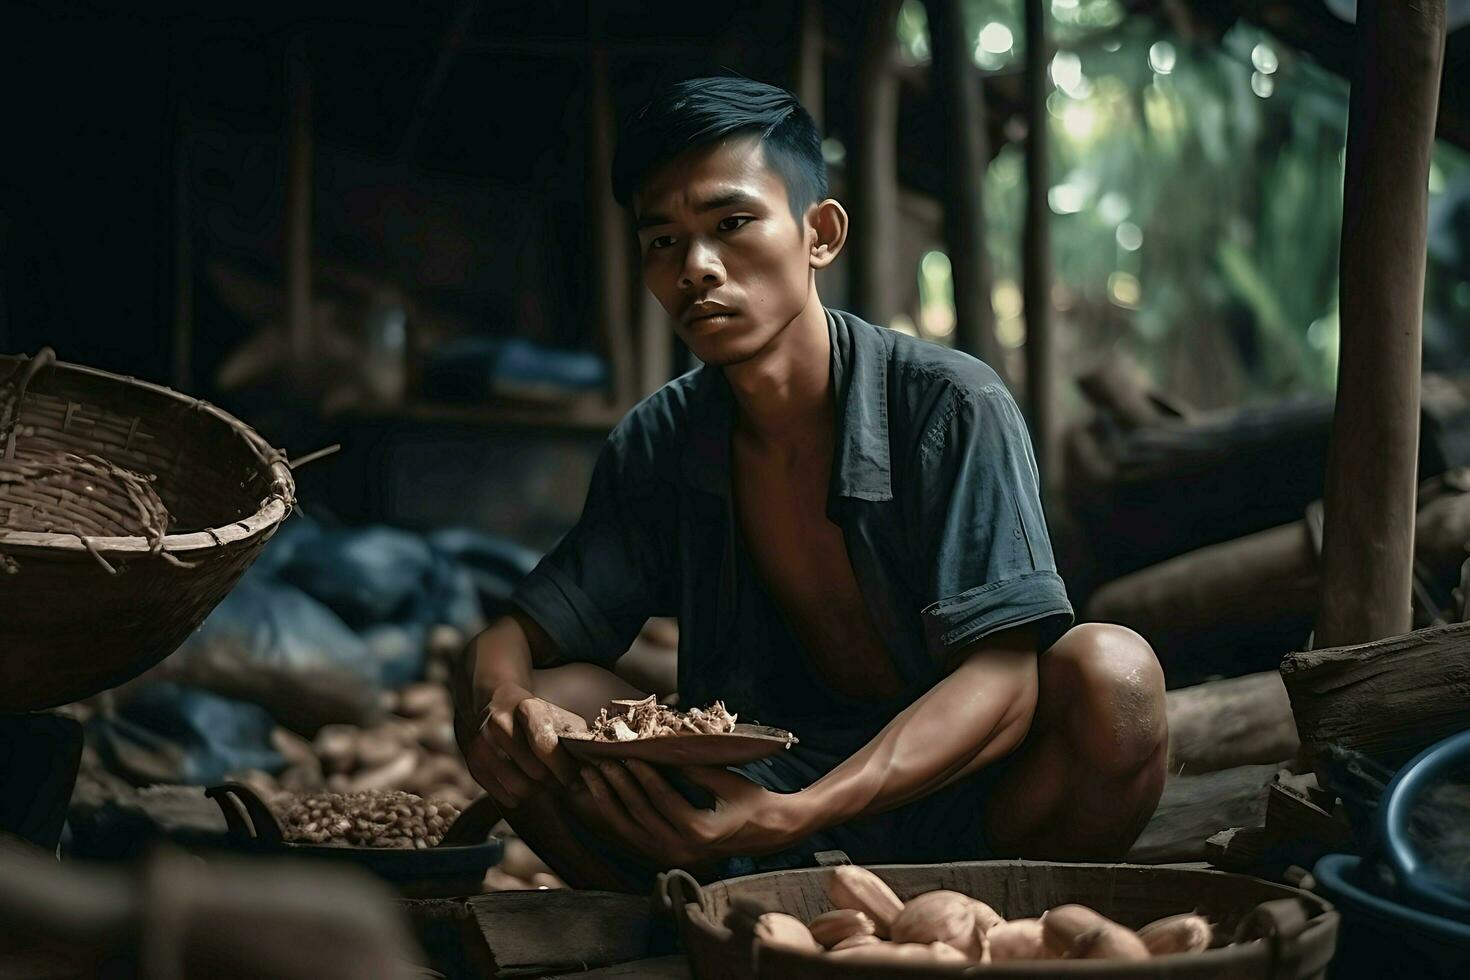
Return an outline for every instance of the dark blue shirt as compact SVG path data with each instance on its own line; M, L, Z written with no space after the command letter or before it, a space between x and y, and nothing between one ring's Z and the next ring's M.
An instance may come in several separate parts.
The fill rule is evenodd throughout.
M827 515L843 532L856 581L903 686L900 696L880 702L844 697L821 678L744 551L732 503L730 446L736 403L722 371L706 365L668 383L633 409L612 432L596 464L583 514L574 527L521 584L512 600L547 631L564 660L610 665L624 654L649 616L676 616L679 622L679 695L685 707L720 699L743 720L791 729L802 742L774 759L761 781L776 789L798 789L840 762L944 676L956 651L998 630L1030 623L1045 651L1071 624L1072 611L1056 568L1038 493L1037 471L1024 421L996 373L976 358L866 323L847 313L828 311L837 420Z

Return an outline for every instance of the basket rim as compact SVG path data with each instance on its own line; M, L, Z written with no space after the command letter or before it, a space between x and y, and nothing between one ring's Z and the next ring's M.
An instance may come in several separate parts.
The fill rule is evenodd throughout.
M268 531L288 516L295 504L295 483L285 454L271 446L250 426L217 406L162 385L88 366L56 361L49 370L71 372L142 389L179 402L189 408L215 417L244 441L269 479L269 491L253 514L240 520L206 529L165 535L162 540L162 550L173 554L197 552L243 542ZM74 533L11 531L0 528L0 548L7 550L97 552L113 554L145 554L153 552L157 543L144 536L80 536ZM26 355L0 355L0 360L28 360Z

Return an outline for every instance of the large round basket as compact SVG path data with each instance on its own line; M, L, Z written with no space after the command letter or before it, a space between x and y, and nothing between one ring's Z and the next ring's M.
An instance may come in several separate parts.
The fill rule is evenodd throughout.
M0 712L36 710L78 700L122 683L167 657L227 594L291 510L295 484L284 457L249 427L216 407L156 385L81 366L53 362L46 352L34 359L0 355ZM138 513L158 512L159 502L167 512L166 530L112 535L98 530L130 528ZM120 489L88 476L120 473L129 481ZM50 515L54 528L36 531L36 514Z
M1131 928L1180 912L1197 911L1213 922L1219 935L1229 939L1240 931L1259 938L1202 952L1159 956L1146 961L1064 960L995 963L971 967L876 964L761 946L738 923L755 910L789 912L806 922L832 908L825 889L831 872L828 868L796 869L735 878L700 887L688 874L676 871L659 878L658 903L673 913L696 980L741 980L787 978L834 980L840 978L969 976L1006 980L1065 978L1105 980L1319 980L1335 950L1339 914L1328 903L1308 892L1242 875L1203 870L1132 865L1080 864L1024 861L994 861L871 867L904 900L935 889L949 889L980 898L1008 919L1035 917L1050 908L1069 903L1084 904Z

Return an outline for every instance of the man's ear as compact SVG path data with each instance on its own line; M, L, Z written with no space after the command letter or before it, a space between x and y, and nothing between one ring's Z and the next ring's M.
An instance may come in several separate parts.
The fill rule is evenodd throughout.
M806 218L810 233L810 264L812 269L823 269L832 263L841 251L846 241L849 219L845 210L839 202L830 198L809 206Z

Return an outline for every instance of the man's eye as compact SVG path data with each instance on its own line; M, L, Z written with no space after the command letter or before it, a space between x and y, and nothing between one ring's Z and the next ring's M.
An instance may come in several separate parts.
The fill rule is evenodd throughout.
M660 249L669 247L673 242L672 236L660 236L651 240L649 244L650 249Z
M750 216L730 216L721 220L718 225L718 230L725 231L732 231L737 229L746 223L754 219Z

